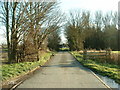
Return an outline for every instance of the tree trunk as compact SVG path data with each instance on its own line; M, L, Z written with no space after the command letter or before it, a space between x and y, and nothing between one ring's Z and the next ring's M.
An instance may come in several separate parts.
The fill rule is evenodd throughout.
M18 3L16 1L13 5L12 19L12 23L11 36L11 57L10 55L11 59L10 57L11 61L12 62L16 62L16 61L17 57L16 59L17 53L17 42L18 44L17 40L18 42L17 36L16 23L15 21L16 9Z
M11 60L12 62L16 62L17 57L16 59L17 55L17 33L16 35L12 35L12 39L10 40L12 40L11 47Z
M8 62L10 63L11 62L10 57L10 47L9 34L9 7L8 9L9 4L10 3L6 2L6 30L7 42L8 54Z

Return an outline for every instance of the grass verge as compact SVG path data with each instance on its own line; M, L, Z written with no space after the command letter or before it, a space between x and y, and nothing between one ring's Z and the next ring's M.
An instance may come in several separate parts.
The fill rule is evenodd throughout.
M51 52L47 52L46 54L45 52L43 56L42 54L41 60L34 62L29 62L17 63L13 64L3 65L2 66L0 69L1 72L2 70L2 75L1 79L2 81L6 81L7 80L15 77L26 73L27 72L32 70L38 66L40 65L41 66L45 64L45 62L47 62L50 58L52 54L53 56L53 53Z
M119 54L120 52L120 51L112 51L112 53L116 53Z
M114 64L102 63L101 63L96 60L85 60L81 59L84 57L82 55L75 51L70 53L84 66L99 74L103 76L106 76L114 80L116 80L114 81L120 84L120 66Z

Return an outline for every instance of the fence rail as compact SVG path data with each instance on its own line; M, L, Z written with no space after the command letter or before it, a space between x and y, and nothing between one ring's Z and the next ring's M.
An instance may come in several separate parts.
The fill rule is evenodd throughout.
M90 51L84 50L83 53L83 58L84 60L89 59L97 59L95 58L100 59L104 59L102 58L107 59L109 58L111 54L111 50L109 48L108 50L102 51Z

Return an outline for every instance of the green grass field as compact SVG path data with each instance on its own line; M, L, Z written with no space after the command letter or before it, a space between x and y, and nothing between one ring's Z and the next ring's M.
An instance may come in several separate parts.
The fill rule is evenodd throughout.
M67 47L62 47L64 48L59 48L60 51L69 51L69 48Z

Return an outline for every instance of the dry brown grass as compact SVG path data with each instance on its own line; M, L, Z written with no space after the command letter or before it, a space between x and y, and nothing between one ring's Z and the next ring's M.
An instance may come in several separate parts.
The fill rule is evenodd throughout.
M110 62L117 64L119 64L120 66L120 53L111 53L110 60Z
M106 56L106 50L87 50L87 55L93 55L93 56L87 56L88 58L87 59L94 59L94 60L98 60L102 62L107 62L107 63L117 64L120 65L120 53L114 53L112 52L110 53L110 55ZM80 54L83 54L83 51L79 51ZM96 52L96 53L91 53L91 52ZM94 56L94 55L96 55ZM100 55L100 56L99 56Z

